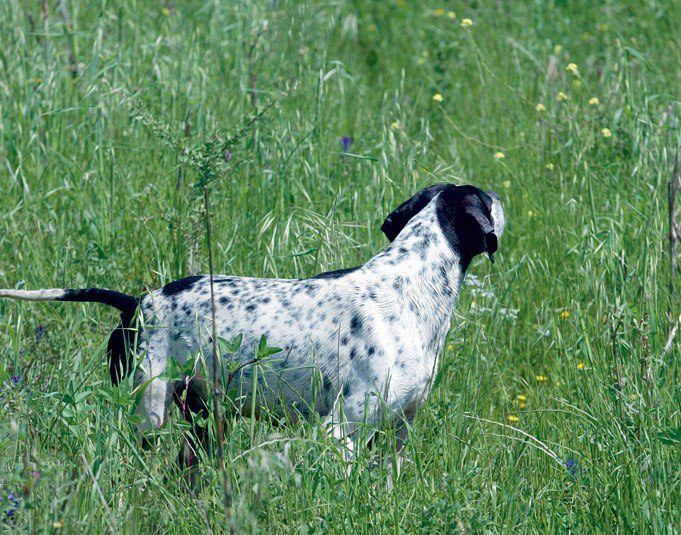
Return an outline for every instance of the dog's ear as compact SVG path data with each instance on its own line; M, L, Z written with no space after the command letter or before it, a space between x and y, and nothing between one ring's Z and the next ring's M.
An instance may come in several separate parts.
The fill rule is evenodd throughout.
M381 228L382 231L391 242L395 239L411 219L420 211L440 192L444 189L451 186L447 184L437 184L424 189L420 191L411 198L403 203L387 216Z
M480 243L482 249L479 253L486 252L491 262L494 263L494 259L493 254L497 251L498 245L498 238L495 232L491 215L491 201L489 209L484 202L477 205L468 205L465 212L466 215L477 229L470 233L472 235L481 235L482 239Z
M493 254L497 251L498 243L498 236L495 230L495 222L492 215L493 199L488 193L471 186L460 186L455 189L444 191L438 200L438 216L446 236L464 257L471 258L486 251L492 263L494 261Z

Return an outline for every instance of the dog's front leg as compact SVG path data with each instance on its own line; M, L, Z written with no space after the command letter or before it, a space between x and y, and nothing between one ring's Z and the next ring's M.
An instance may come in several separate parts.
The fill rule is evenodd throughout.
M394 484L400 477L402 464L406 461L408 462L403 452L404 445L408 437L409 429L411 426L411 421L399 420L395 435L395 453L394 462L392 468L388 474L387 485L388 491L392 491Z
M327 432L335 439L339 442L343 459L347 464L347 473L349 474L354 456L354 448L355 450L354 442L348 429L349 424L345 423L331 423L327 425Z
M355 447L352 435L355 430L355 425L349 422L340 407L341 401L340 396L335 400L333 408L331 412L324 422L325 427L329 435L333 437L340 445L342 457L346 464L345 470L347 475L351 473L352 462L354 458Z

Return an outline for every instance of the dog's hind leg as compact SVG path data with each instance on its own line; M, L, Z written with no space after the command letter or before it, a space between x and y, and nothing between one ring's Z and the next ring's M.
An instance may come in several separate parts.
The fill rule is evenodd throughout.
M172 400L172 386L167 379L161 377L166 370L167 362L167 345L164 333L158 332L153 334L140 345L140 352L144 354L142 360L135 374L135 386L143 390L142 396L137 407L137 412L143 417L138 430L143 434L151 428L159 428L165 423L169 406Z
M208 385L205 379L201 377L187 378L182 383L176 383L173 398L180 410L184 419L192 425L191 430L186 433L184 444L179 453L178 462L180 469L188 471L189 486L194 486L196 482L197 468L201 452L208 452L209 444L209 431L204 422L198 422L208 416Z

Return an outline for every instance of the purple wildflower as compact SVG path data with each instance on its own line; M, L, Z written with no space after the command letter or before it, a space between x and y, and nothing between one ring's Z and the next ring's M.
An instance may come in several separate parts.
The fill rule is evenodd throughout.
M21 381L21 377L20 374L16 374L18 375L11 376L11 381L14 386L15 386Z
M35 338L36 342L39 342L45 336L46 330L44 326L45 325L39 324L37 328L36 327Z
M577 467L578 463L577 460L573 459L569 459L565 461L565 468L569 471L571 475L575 475L577 471Z
M21 505L21 498L14 493L10 492L6 497L7 502L9 502L4 509L5 516L4 521L9 523L12 526L14 526L14 520L17 510Z
M341 139L342 150L345 154L349 151L350 147L353 142L353 138L348 136L343 136Z

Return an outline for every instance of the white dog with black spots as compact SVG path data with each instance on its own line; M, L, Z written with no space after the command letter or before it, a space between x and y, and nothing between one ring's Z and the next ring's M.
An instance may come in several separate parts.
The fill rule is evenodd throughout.
M391 244L360 267L321 274L309 279L264 279L214 275L215 331L218 337L230 341L242 334L242 344L235 353L221 356L234 372L236 363L244 364L233 376L228 389L236 411L251 407L254 393L257 409L289 419L309 416L312 411L325 418L333 435L350 445L359 425L378 425L381 418L394 420L399 449L405 436L405 430L430 391L466 270L474 256L486 252L492 258L506 223L498 195L470 186L439 184L420 191L389 215L381 227ZM184 414L205 411L211 390L213 327L209 276L195 276L172 282L139 298L104 289L0 290L0 296L37 301L93 301L112 305L121 311L121 323L110 337L108 351L111 377L115 384L134 369L134 384L144 389L137 411L143 416L140 431L164 425L172 399L182 404ZM186 377L167 379L166 371L172 358L182 365L196 358L193 372ZM268 345L282 349L261 362L253 363L254 348L264 334Z

